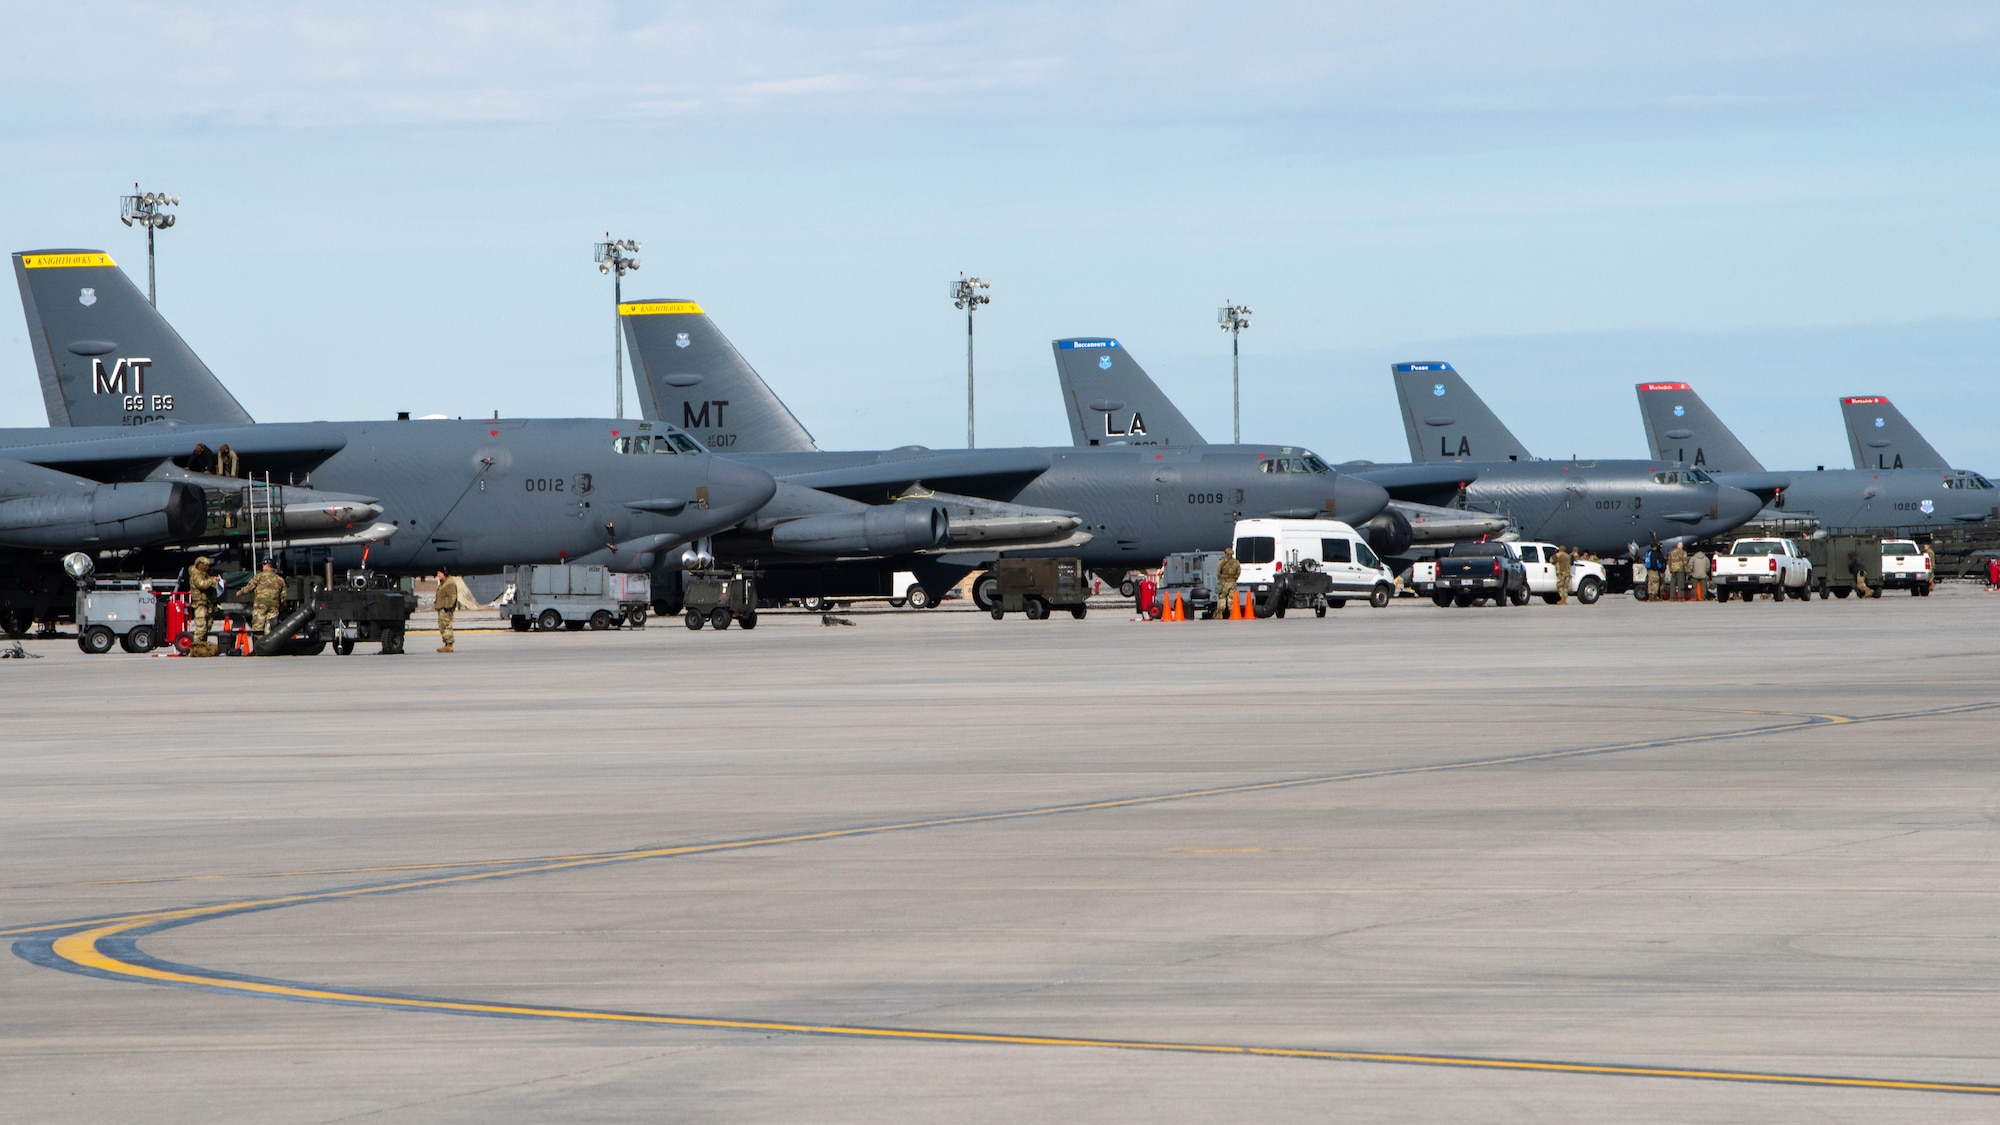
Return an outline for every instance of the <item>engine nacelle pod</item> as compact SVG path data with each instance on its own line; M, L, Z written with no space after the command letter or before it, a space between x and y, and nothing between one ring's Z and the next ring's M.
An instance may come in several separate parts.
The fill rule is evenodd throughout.
M206 504L201 489L181 482L104 483L86 491L47 493L0 501L0 545L33 548L61 548L65 547L124 548L167 544L198 536L206 525Z
M894 504L857 511L810 516L780 524L772 532L773 547L789 553L831 555L896 555L943 545L949 535L949 520L943 509L926 504Z
M1406 517L1391 507L1384 510L1366 523L1360 529L1366 536L1370 547L1379 557L1386 558L1397 556L1408 550L1413 540L1414 532L1412 526Z

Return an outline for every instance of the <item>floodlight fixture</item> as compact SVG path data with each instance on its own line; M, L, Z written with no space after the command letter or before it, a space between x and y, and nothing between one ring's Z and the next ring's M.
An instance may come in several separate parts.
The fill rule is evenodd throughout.
M1232 337L1233 442L1241 445L1240 418L1240 332L1251 326L1250 317L1254 310L1249 306L1226 301L1225 305L1218 310L1218 322L1220 329L1230 333Z
M950 293L956 309L964 310L967 315L968 444L968 448L975 448L975 418L973 315L980 305L990 304L991 297L982 291L990 289L990 281L980 278L968 278L961 273L959 279L953 283Z
M641 264L635 255L640 249L639 240L613 239L607 231L604 241L594 244L593 255L600 273L614 276L614 377L616 417L623 419L623 395L624 381L622 364L623 340L619 309L622 305L622 279L625 273L638 270Z
M181 200L177 194L158 192L142 192L136 182L133 193L121 197L121 222L128 227L136 225L145 227L147 235L148 276L148 302L157 307L155 280L155 232L174 226L178 216L164 208L179 206Z

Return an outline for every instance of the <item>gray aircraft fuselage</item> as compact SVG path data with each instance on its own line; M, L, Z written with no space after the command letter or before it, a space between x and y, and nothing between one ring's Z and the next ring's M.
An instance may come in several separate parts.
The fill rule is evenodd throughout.
M1505 516L1524 538L1563 543L1597 554L1618 555L1651 539L1700 538L1721 534L1751 519L1763 505L1757 495L1713 481L1700 481L1683 466L1664 462L1535 460L1427 463L1420 468L1433 471L1443 464L1462 464L1467 474L1460 501L1449 494L1424 500ZM1367 477L1370 468L1395 471L1403 465L1352 468Z
M1684 459L1722 480L1778 493L1765 514L1772 517L1815 520L1825 531L1903 534L1929 528L1962 527L2000 520L2000 492L1981 474L1948 468L1767 470L1686 382L1637 383L1636 390L1648 447L1660 456ZM1892 409L1881 399L1882 417L1888 418ZM1856 403L1865 410L1876 403ZM1909 435L1928 448L1912 430Z
M187 475L164 464L170 456L184 459L195 443L231 443L243 459L243 471L261 480L267 470L273 482L374 498L395 533L366 547L369 566L406 573L493 571L510 564L587 560L621 568L617 549L663 551L734 524L770 500L776 485L766 474L704 452L633 455L614 450L614 435L633 432L636 422L606 419L339 421L335 422L122 427L108 426L0 430L0 457L103 480L180 480ZM359 565L362 546L332 547L335 565ZM655 510L636 510L626 505L644 502Z
M1240 517L1328 514L1353 523L1365 522L1386 507L1387 496L1379 487L1341 472L1275 471L1281 459L1296 465L1297 450L1279 446L1233 445L1182 448L1146 447L1057 448L1004 451L1011 455L1045 457L1046 468L969 485L958 481L936 483L936 488L1025 505L1077 513L1091 539L1087 544L1048 551L1009 548L1008 555L1054 554L1078 558L1097 568L1151 567L1168 553L1226 546ZM990 451L909 450L734 453L730 457L782 479L797 476L812 484L812 475L843 469L893 465L896 460L918 458L935 464Z

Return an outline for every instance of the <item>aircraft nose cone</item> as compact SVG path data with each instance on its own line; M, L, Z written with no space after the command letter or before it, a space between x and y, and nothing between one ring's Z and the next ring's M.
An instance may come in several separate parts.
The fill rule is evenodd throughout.
M1389 496L1382 487L1372 482L1340 472L1335 477L1333 485L1336 518L1351 525L1358 526L1382 512L1388 506Z
M721 457L711 456L708 478L710 512L734 522L762 508L775 494L778 484L767 472Z
M1728 486L1718 486L1717 510L1718 516L1716 531L1725 531L1741 525L1754 518L1763 509L1763 501L1754 493Z

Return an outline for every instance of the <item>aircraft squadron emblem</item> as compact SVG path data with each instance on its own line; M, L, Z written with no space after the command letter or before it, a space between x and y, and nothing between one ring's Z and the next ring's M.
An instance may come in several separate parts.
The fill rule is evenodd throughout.
M87 307L95 304L97 300L94 288L81 288L78 300L81 305Z
M1685 409L1684 405L1675 405L1673 408L1673 416L1680 417L1685 415Z
M1933 514L1935 506L1932 500L1926 499L1921 502L1919 506L1921 511L1927 516Z
M1107 354L1099 356L1098 366L1103 370L1109 370L1112 365L1111 357Z
M675 344L678 348L686 348L690 346L690 339L689 334L685 332L677 333Z
M1444 383L1434 384L1433 392L1434 396L1443 397L1446 393Z
M1874 419L1874 426L1877 428L1883 428L1885 425L1885 419L1882 417L1878 417Z

